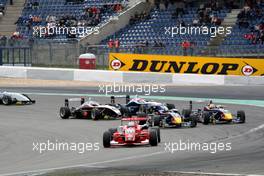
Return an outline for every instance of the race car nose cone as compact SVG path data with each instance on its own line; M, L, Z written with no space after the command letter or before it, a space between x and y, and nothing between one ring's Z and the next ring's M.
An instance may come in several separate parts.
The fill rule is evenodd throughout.
M224 115L224 119L227 120L232 120L232 114L230 113L225 113Z
M173 124L181 124L182 122L181 118L175 117L177 118L173 118L172 121Z

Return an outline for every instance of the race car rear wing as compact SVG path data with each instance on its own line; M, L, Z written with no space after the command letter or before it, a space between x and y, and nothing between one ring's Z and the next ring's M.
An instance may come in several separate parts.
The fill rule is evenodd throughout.
M128 104L130 100L130 96L128 95L124 96L111 96L111 104L116 104L116 99L119 98L117 99L125 98L126 100L126 104Z
M85 102L85 98L81 97L82 98L73 98L65 99L65 107L69 107L69 102L73 102L80 101L81 105Z

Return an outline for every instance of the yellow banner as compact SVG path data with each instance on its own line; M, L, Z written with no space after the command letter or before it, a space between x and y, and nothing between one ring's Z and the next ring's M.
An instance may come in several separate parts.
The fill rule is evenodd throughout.
M230 58L204 57L182 56L158 55L133 54L110 53L109 58L109 70L126 71L151 72L172 73L197 74L233 75L256 76L264 76L264 59L252 59Z

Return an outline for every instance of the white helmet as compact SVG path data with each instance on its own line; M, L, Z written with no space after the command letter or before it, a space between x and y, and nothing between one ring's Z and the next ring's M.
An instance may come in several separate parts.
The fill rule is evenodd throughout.
M135 122L133 121L132 121L128 123L128 127L134 127L135 126Z

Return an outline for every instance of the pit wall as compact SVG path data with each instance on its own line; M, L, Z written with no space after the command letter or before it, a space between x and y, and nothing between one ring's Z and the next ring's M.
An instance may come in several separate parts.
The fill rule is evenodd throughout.
M81 81L94 82L127 83L139 83L160 84L183 85L264 85L264 77L256 76L247 77L245 76L236 76L214 75L207 75L185 74L156 73L130 72L111 71L97 70L88 70L72 69L50 68L26 67L0 66L0 77L15 78L29 79L48 80L58 80Z

